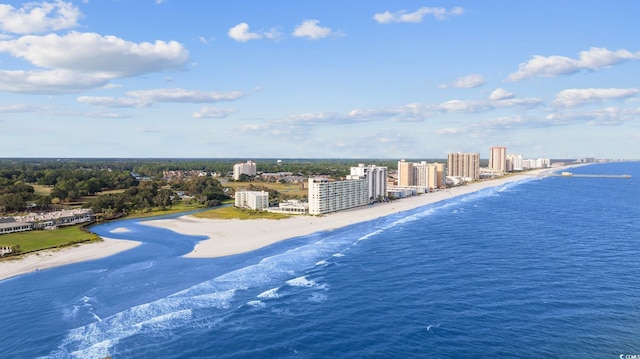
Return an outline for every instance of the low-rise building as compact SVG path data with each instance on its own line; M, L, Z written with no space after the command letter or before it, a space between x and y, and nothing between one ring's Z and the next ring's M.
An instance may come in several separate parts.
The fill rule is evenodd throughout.
M9 218L0 218L0 234L6 234L11 233L22 232L31 230L35 227L32 222L23 222L17 221L13 218L7 217Z
M309 204L306 202L302 202L298 200L288 200L282 202L278 204L278 208L273 207L269 208L269 212L291 214L307 214L309 211Z
M239 208L246 208L254 210L263 210L267 209L269 205L268 192L264 191L237 191L235 194L235 206Z

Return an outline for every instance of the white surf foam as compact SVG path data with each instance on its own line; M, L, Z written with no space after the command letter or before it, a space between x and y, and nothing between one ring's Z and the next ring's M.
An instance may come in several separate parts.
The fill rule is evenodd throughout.
M293 287L313 287L317 286L317 283L312 280L310 280L305 276L302 276L286 281L286 284Z
M259 294L257 297L257 298L266 299L271 299L280 298L281 296L278 292L279 288L273 288Z

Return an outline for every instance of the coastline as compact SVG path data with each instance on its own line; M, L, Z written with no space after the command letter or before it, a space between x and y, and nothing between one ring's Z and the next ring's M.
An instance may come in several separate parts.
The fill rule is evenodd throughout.
M261 219L255 220L223 220L205 219L189 216L182 216L177 218L146 221L141 224L167 229L181 234L205 236L209 238L198 243L193 251L183 256L189 258L214 258L243 253L262 248L287 239L303 236L318 232L327 231L413 209L459 196L479 191L483 189L534 178L543 173L556 171L558 168L536 170L523 174L482 181L471 182L466 185L401 199L386 203L378 203L374 205L336 212L321 216L299 216L278 220Z
M42 251L25 255L19 258L0 261L0 281L20 275L70 264L107 257L136 247L143 243L135 241L123 240L101 237L103 240L99 242L94 242L71 247L65 247L58 250L50 250Z
M181 234L205 236L209 238L198 243L191 252L183 256L189 258L213 258L243 253L262 248L281 241L318 232L327 231L413 209L459 196L479 191L483 189L534 178L538 175L559 170L561 168L549 168L531 171L523 174L482 181L471 182L466 185L374 205L336 212L321 216L299 216L278 220L259 219L255 220L222 220L202 219L187 215L172 219L151 220L139 223L171 230ZM141 242L102 237L103 241L84 244L74 247L68 247L57 250L48 250L26 255L14 260L0 261L0 281L20 275L65 265L107 257L137 247ZM569 165L561 169L575 167L581 165ZM114 233L125 230L117 228Z

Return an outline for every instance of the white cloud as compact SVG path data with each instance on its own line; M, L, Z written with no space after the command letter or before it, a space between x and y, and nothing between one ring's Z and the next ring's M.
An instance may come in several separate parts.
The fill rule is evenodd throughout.
M619 89L615 88L604 89L600 88L589 88L585 89L569 89L561 91L553 102L554 105L562 107L575 107L585 104L610 100L620 100L633 97L640 93L640 89L636 88Z
M38 67L44 68L47 70L11 71L0 71L0 90L13 92L34 93L75 92L107 85L110 80L115 78L139 76L148 73L179 69L184 66L188 59L188 53L182 45L174 41L166 42L162 41L134 43L112 36L103 36L93 33L71 32L62 36L51 34L44 36L36 36L30 35L7 41L0 41L0 52L6 52L15 57L23 59Z
M311 19L312 20L306 20L296 27L293 33L293 36L298 37L305 37L313 40L327 37L333 35L342 36L342 34L334 31L327 27L322 27L318 25L320 21Z
M241 23L231 28L228 32L228 36L233 39L240 42L246 42L252 40L259 39L263 37L262 35L257 33L253 33L249 31L249 25L246 23Z
M625 122L640 119L640 108L627 108L609 107L606 108L588 111L566 112L558 112L547 115L546 119L554 123L561 124L587 123L588 125L599 126L617 126L621 125Z
M0 4L0 30L11 33L18 34L40 33L73 28L78 26L78 20L83 16L78 8L70 2L58 1L53 2L27 3L19 9L7 4Z
M232 101L244 96L244 93L236 91L220 93L221 92L209 92L189 90L178 88L172 89L162 89L131 91L127 92L128 98L100 97L82 96L77 98L77 101L89 105L103 107L144 107L152 105L154 103L164 103L168 102L179 103L213 103L225 101ZM204 107L197 114L202 113L201 117L206 117L217 109ZM194 113L194 118L198 118Z
M79 96L76 101L89 105L101 107L118 108L126 108L145 107L151 104L148 102L142 101L139 99L125 98L103 97L83 96Z
M99 74L107 78L135 76L164 70L181 68L188 61L188 52L180 43L173 41L164 41L133 43L114 36L104 36L94 33L71 32L62 36L51 34L44 36L24 36L14 40L6 41L0 41L0 51L7 52L16 57L26 60L39 67L62 69L77 72Z
M65 70L39 71L4 71L0 70L0 91L19 93L50 94L61 93L72 93L107 86L109 79L97 74L92 74L76 73Z
M495 101L510 99L514 98L514 94L505 90L501 88L498 88L492 92L489 97L490 100Z
M225 118L232 114L237 112L237 110L229 108L226 109L206 106L202 108L197 112L192 115L192 117L197 119L201 118L220 119Z
M172 102L195 103L212 103L224 101L232 101L245 96L242 92L236 91L219 93L221 92L210 92L189 90L178 88L170 88L166 89L143 90L127 92L127 95L149 102Z
M407 13L404 9L393 13L386 11L382 13L375 14L373 18L379 23L385 24L402 22L407 23L420 23L426 15L432 15L437 20L445 20L453 16L463 15L464 11L463 7L455 7L449 10L442 7L423 7L411 13Z
M574 59L563 56L551 56L547 57L538 55L533 56L531 60L520 64L518 70L507 77L507 80L514 81L518 81L534 77L546 77L550 78L577 73L582 70L590 70L595 71L615 65L630 60L640 60L640 52L634 53L624 49L613 51L603 48L593 47L586 51L580 51L578 59Z
M478 74L471 74L466 76L457 78L450 84L443 84L438 87L442 88L475 88L483 85L487 82L482 75Z

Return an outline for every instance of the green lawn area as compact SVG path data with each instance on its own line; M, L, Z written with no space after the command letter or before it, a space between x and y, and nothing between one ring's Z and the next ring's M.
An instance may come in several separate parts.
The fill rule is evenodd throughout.
M53 186L47 186L35 184L28 184L34 188L34 192L36 195L43 196L49 196L53 188Z
M0 235L0 246L7 246L11 247L16 245L20 246L22 252L27 252L69 245L81 242L102 240L96 234L85 232L78 226L73 226L69 227L65 227L55 230L38 230Z
M277 220L291 217L291 215L278 213L273 213L262 211L243 210L232 206L226 206L195 214L194 215L195 217L211 219L238 219L242 220L259 219L272 219Z
M157 209L151 210L147 212L137 212L128 214L125 218L143 218L156 216L173 214L183 212L206 208L204 205L190 205L178 204L167 208L163 210Z

